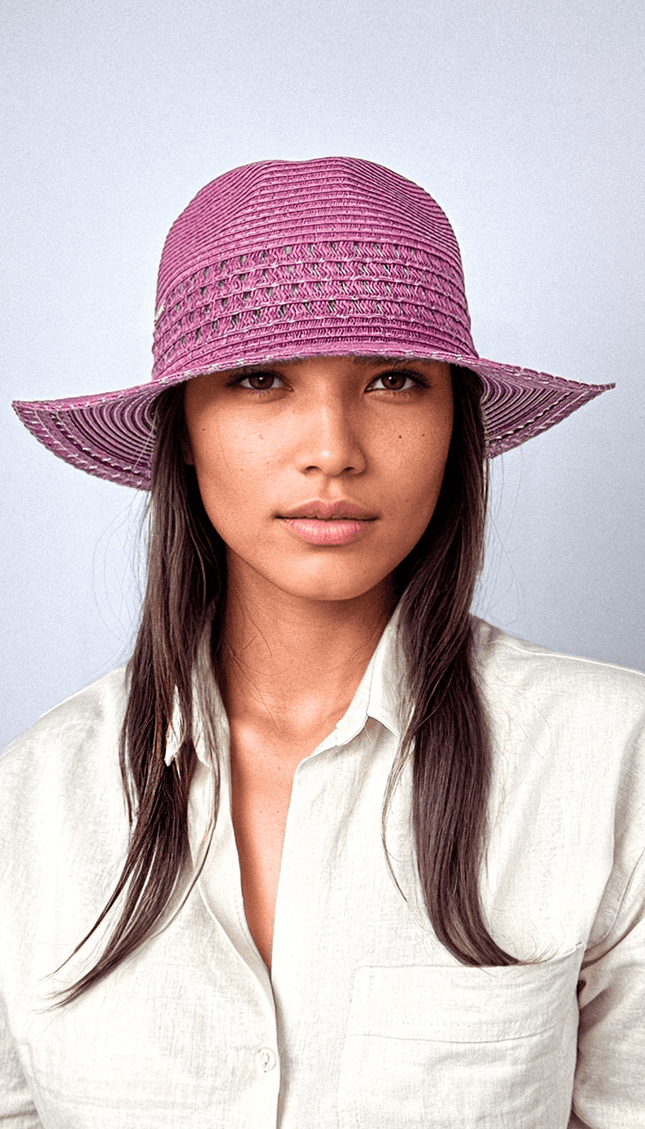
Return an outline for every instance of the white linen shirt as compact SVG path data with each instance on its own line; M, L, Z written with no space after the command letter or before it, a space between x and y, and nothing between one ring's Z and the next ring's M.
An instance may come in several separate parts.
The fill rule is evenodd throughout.
M490 843L480 889L495 940L524 963L500 968L464 967L438 942L425 914L416 876L410 825L410 771L404 772L387 825L387 846L400 893L387 868L381 837L382 796L400 738L401 665L393 622L386 629L346 715L295 773L285 835L276 908L271 974L257 952L246 923L231 812L227 721L222 708L217 720L222 776L220 815L204 872L181 909L167 914L164 927L108 977L69 1007L47 1011L46 992L72 982L87 965L77 956L52 978L51 974L95 921L122 867L128 830L116 753L127 693L121 668L45 715L0 758L0 992L5 1023L0 1039L0 1124L15 1129L453 1129L627 1129L645 1126L644 768L645 676L614 667L546 652L477 621L479 667L493 729L494 773L490 804ZM213 771L202 746L189 800L192 858L199 859L212 805Z

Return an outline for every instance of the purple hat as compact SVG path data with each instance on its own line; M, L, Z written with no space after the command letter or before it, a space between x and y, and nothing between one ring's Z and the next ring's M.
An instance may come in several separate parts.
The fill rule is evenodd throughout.
M493 456L510 449L560 421L613 384L589 385L479 358L472 341L459 248L446 215L422 188L384 167L360 159L335 157L300 162L262 161L226 172L201 190L172 226L163 249L158 278L151 381L132 388L70 399L13 403L24 425L54 453L82 470L117 483L145 489L150 485L154 400L163 389L198 375L245 365L319 355L410 357L439 360L470 368L482 377L489 453Z

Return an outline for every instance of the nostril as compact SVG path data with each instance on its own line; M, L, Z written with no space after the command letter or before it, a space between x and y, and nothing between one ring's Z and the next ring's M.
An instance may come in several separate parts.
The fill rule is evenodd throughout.
M302 473L307 474L312 474L323 475L329 477L337 477L346 474L354 474L359 472L359 468L355 465L349 464L338 469L331 466L322 459L319 464L312 464L302 468Z

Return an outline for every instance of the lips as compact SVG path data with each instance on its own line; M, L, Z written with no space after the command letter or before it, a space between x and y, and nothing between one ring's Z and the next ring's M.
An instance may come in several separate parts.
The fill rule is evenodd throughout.
M284 519L307 518L328 521L371 521L376 519L375 514L352 502L343 500L335 502L326 502L319 500L315 500L289 510L282 512L278 516Z
M349 501L340 501L332 503L315 500L278 515L281 523L302 540L318 546L336 546L348 544L359 539L369 530L376 519L375 514Z

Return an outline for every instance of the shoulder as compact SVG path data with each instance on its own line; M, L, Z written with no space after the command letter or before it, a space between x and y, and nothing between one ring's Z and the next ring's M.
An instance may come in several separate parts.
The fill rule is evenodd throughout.
M58 962L63 961L92 924L113 887L127 849L128 823L119 764L119 739L127 697L125 670L120 668L50 710L7 748L0 758L0 907L0 979L10 993L42 963L42 975L49 975Z
M0 763L5 764L13 758L31 754L37 755L39 751L59 744L64 746L75 745L89 736L94 736L112 724L121 725L127 699L126 666L121 666L49 710L9 745L0 759Z
M616 709L631 705L636 710L645 708L645 674L613 664L551 651L538 645L512 636L481 620L474 618L474 627L477 661L484 683L491 691L506 688L520 693L525 690L554 699L572 695L578 700L601 702L604 706L611 705Z
M630 756L642 765L645 748L645 675L616 665L558 653L514 637L480 620L475 620L476 657L483 691L495 733L500 740L505 735L516 743L521 734L522 743L536 749L552 748L566 763L569 751L579 764L601 759L604 767Z
M0 795L5 817L22 812L31 811L32 817L44 806L49 812L59 804L63 796L84 795L88 803L92 795L102 788L113 786L119 776L118 763L118 744L127 698L126 667L119 667L92 685L78 692L46 713L10 745L0 757Z

